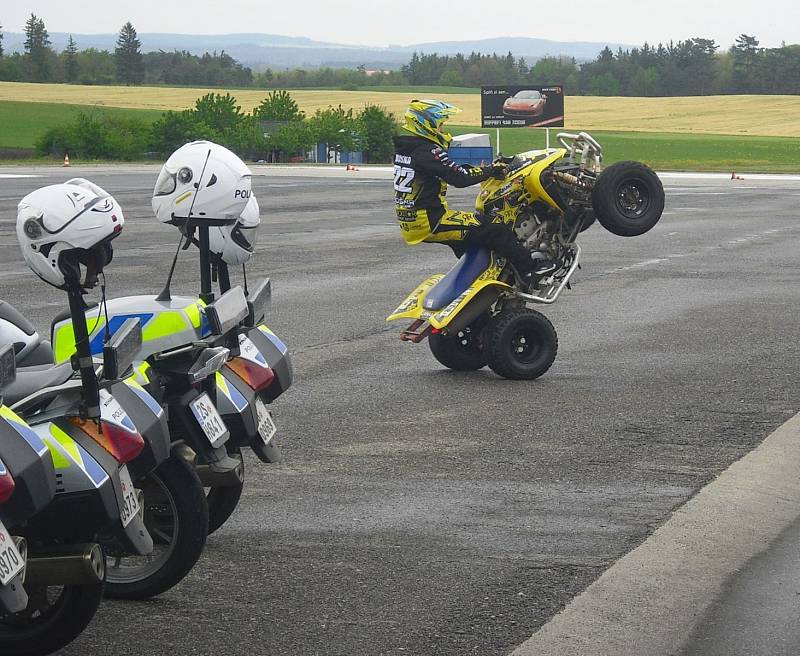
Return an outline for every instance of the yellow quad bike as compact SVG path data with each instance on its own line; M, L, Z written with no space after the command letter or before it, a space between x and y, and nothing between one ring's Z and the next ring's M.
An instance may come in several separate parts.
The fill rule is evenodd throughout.
M559 268L531 283L523 281L508 261L484 248L470 247L448 274L437 274L422 282L386 320L412 319L413 323L401 333L401 340L417 343L427 338L434 357L447 368L463 371L477 370L487 365L497 374L508 379L535 379L547 372L556 357L558 341L555 329L546 317L529 306L536 304L553 304L578 268L581 250L575 239L597 219L602 226L617 236L638 236L648 231L660 220L664 207L664 189L657 175L642 162L624 161L602 168L602 148L589 133L558 133L560 148L530 151L499 160L509 165L505 178L483 181L475 208L495 221L510 224L519 240L533 255L557 262Z

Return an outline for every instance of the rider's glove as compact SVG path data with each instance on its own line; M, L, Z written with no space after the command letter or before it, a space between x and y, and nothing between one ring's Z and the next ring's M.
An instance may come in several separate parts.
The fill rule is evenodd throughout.
M507 174L509 169L508 165L500 162L495 162L489 166L484 169L492 177L497 179L501 179L505 178Z

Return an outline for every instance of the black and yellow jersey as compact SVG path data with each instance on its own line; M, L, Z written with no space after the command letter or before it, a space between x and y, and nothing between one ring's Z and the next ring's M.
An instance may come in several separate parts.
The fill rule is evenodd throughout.
M398 219L405 241L410 244L417 244L432 237L439 222L445 214L449 214L446 199L447 186L465 187L480 183L490 177L488 169L467 165L460 165L451 160L444 149L427 139L414 136L399 136L394 138L395 151L394 172L395 205Z

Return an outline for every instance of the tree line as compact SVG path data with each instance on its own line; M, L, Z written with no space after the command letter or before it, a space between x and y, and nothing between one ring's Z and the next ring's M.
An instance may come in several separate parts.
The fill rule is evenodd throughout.
M125 84L129 85L152 84L222 87L254 87L253 72L223 52L204 53L201 57L184 51L165 52L161 51L142 53L141 42L133 25L128 21L121 27L114 52L89 48L80 50L74 38L70 35L66 48L59 53L54 50L43 19L32 13L24 27L24 52L3 53L2 41L3 37L0 25L0 80L7 81L68 83L95 85Z
M393 150L392 136L400 130L395 118L387 111L376 105L367 105L359 112L339 106L319 109L311 117L306 115L286 90L274 90L251 113L244 112L231 94L209 93L198 99L192 109L165 112L153 123L119 116L101 109L91 109L79 114L73 123L48 130L37 142L36 149L40 155L62 157L65 153L85 159L110 159L133 160L149 156L163 158L185 143L201 139L210 140L226 146L246 160L276 162L300 160L317 144L327 144L328 153L362 151L367 162L388 162Z
M71 35L66 48L58 54L53 48L44 21L33 13L25 24L24 53L3 54L0 25L0 80L94 84L154 84L277 89L317 87L350 89L379 85L424 85L464 87L499 84L563 84L568 95L670 96L724 94L800 94L800 45L782 45L776 48L761 48L757 37L743 34L725 51L712 39L698 38L615 51L607 47L592 61L580 63L573 58L545 57L530 64L509 52L505 55L475 53L447 55L413 53L409 62L396 71L367 71L363 66L356 69L334 68L279 70L267 69L255 72L221 51L198 56L185 51L142 53L136 30L129 21L122 25L114 52L92 49L80 50Z
M777 48L761 48L756 37L742 34L729 49L722 51L713 39L695 38L653 46L646 43L641 47L614 51L607 47L592 61L580 64L573 58L544 57L531 65L509 53L505 56L476 54L448 56L429 55L414 53L410 62L401 68L401 72L411 85L475 86L501 84L520 84L545 85L561 83L568 95L623 96L677 96L723 94L800 94L800 45L783 45Z

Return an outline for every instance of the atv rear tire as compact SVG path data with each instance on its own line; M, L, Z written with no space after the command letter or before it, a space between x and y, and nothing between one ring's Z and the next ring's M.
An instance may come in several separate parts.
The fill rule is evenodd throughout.
M485 366L487 362L483 349L481 333L486 320L482 317L455 334L432 334L428 339L430 349L436 360L449 369L460 371L475 371Z
M660 219L664 209L665 196L662 183L653 170L639 162L626 161L613 164L601 172L594 186L592 197L593 209L598 221L613 234L626 237L641 235L650 230Z
M556 332L550 321L542 314L534 310L526 309L504 310L494 317L486 330L485 351L489 367L496 373L505 378L515 380L530 380L540 377L549 369L556 357L558 346L558 340Z

